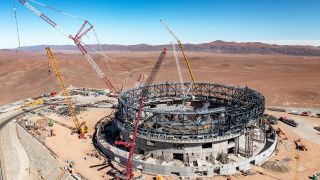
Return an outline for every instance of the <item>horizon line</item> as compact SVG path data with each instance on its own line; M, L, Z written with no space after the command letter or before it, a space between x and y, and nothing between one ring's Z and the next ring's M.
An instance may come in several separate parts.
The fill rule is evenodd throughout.
M259 43L271 45L288 46L305 46L316 47L320 47L320 40L273 40L247 41L230 41L220 40L216 40L214 41L207 42L191 43L182 43L185 44L193 44L191 45L205 44L217 42L236 43L240 44L243 43ZM0 48L1 49L17 49L26 47L45 46L75 46L75 45L71 43L69 44L45 44L27 45L19 47L9 48ZM131 44L115 44L101 43L100 45L108 45L113 46L111 45L128 46L143 45L156 46L167 45L171 43L163 44L149 44L145 43ZM99 44L86 44L89 45L97 45Z

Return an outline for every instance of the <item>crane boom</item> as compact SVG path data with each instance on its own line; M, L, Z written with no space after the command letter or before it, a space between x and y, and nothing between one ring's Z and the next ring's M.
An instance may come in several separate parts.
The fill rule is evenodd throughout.
M61 74L60 69L57 62L54 57L52 51L51 53L51 49L48 47L46 48L47 54L51 63L51 66L54 71L55 75L57 78L61 88L65 97L65 100L68 107L69 113L71 115L76 128L76 129L80 131L81 129L81 125L79 121L76 116L75 110L73 105L68 91L65 85L65 83L63 79Z
M184 57L184 59L186 63L189 73L193 82L194 85L196 83L196 79L195 78L192 70L190 64L189 60L186 55L185 52L184 47L181 41L180 40L174 33L164 22L165 21L160 20L160 21L162 24L167 30L174 38L177 42L178 43Z
M154 80L156 76L165 57L167 49L165 48L164 48L156 62L146 81L142 90L139 104L139 108L135 124L132 142L130 143L131 142L116 141L115 144L118 145L122 145L128 148L130 148L129 157L128 155L127 165L126 169L125 174L126 177L122 177L125 179L132 179L133 175L133 170L132 163L134 152L135 145L139 122L140 122L140 118L142 110L143 104L144 99L147 94L149 90L149 86Z
M148 77L144 85L142 92L142 96L145 96L149 89L149 87L148 86L153 83L154 80L158 72L165 57L167 49L165 48L164 48L155 64Z
M67 37L73 40L75 44L95 71L98 75L104 82L111 91L115 93L119 93L118 92L115 87L114 87L110 81L102 71L98 65L96 64L91 56L85 48L82 42L81 43L81 38L85 35L91 30L93 29L93 27L89 22L85 20L83 24L77 34L74 36L67 32L63 29L55 22L43 13L34 7L29 3L25 0L19 0L19 2L34 13L41 18L50 25L59 31Z

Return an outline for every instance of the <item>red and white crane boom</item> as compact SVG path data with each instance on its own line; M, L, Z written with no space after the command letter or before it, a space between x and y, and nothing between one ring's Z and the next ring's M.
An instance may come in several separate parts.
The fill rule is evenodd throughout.
M59 31L67 37L73 40L75 44L95 71L98 75L104 82L110 90L114 93L119 93L106 76L95 62L91 56L85 48L83 43L81 42L81 38L85 35L91 30L93 29L93 26L86 20L84 20L84 22L77 34L74 36L67 32L56 23L47 16L33 6L25 0L19 0L20 3L37 15L53 27Z
M142 110L143 104L144 99L147 94L149 90L149 86L154 80L156 76L165 57L167 49L165 48L164 48L159 57L148 77L141 92L141 95L139 105L139 109L135 123L134 131L133 136L132 142L128 142L118 141L115 142L116 145L122 145L130 149L129 156L127 161L127 165L125 173L125 177L121 177L124 179L132 179L133 175L134 177L132 163L134 152L135 145L139 122L140 122L140 118Z

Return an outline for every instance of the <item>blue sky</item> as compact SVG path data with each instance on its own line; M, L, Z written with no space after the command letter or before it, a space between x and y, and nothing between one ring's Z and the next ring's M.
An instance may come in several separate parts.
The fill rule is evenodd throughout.
M162 44L169 43L173 39L161 25L158 19L164 19L171 28L184 43L199 43L219 40L245 42L250 41L258 41L281 44L307 44L320 46L320 0L314 0L202 0L37 0L37 1L83 18L87 19L94 25L102 43L111 44L137 44L141 43L154 44ZM22 46L45 44L72 44L72 42L24 7L16 0L17 13ZM17 47L17 38L12 10L13 0L0 0L1 37L0 42L0 48L10 48ZM39 6L35 5L69 32L75 33L80 26L81 22ZM94 42L90 39L88 43Z

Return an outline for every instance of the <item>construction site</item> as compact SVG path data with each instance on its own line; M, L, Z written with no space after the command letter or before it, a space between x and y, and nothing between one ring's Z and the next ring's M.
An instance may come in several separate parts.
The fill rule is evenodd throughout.
M19 0L19 6L40 17L39 21L49 25L63 34L75 45L78 54L55 52L50 46L46 46L41 53L29 54L25 52L0 52L8 56L16 57L20 55L26 60L40 57L49 74L47 83L44 87L50 86L49 91L39 90L43 93L0 106L0 179L82 179L153 179L157 180L172 179L247 179L315 179L320 178L320 109L316 106L319 99L297 102L305 107L296 107L288 103L290 93L275 94L276 88L267 89L272 82L247 83L241 81L242 76L253 77L252 71L262 72L267 65L261 59L267 58L272 59L275 55L266 55L252 58L258 60L257 67L248 64L246 59L243 72L239 63L244 58L250 59L254 55L215 55L216 60L226 58L219 67L210 67L210 53L204 53L199 56L192 52L185 50L185 46L164 21L159 22L175 42L152 53L136 52L117 53L118 57L139 55L140 64L122 60L118 61L110 57L102 50L97 50L82 41L93 32L96 42L101 43L92 23L86 20L33 0ZM75 33L68 33L52 19L40 10L37 6L58 12L81 21L80 29ZM81 58L86 60L87 67L96 75L94 80L89 72L80 76L67 74L65 69L76 67L78 62L65 68L60 59ZM238 75L231 75L232 82L219 75L226 70L229 75L237 70L241 71ZM235 59L236 69L228 71L229 67L226 63L231 59ZM75 87L68 81L72 75L79 81ZM15 14L17 34L20 48L19 28L17 18ZM88 81L94 81L100 88L87 86ZM314 64L320 60L310 58L311 67L318 68ZM289 55L280 58L299 61ZM206 74L212 71L217 71L213 77ZM106 59L105 63L98 62L97 59ZM263 62L263 68L259 69L259 62ZM146 56L150 61L143 62ZM192 60L199 58L199 63Z
M174 175L187 177L200 176L229 175L242 170L249 170L250 164L259 165L272 155L276 146L276 136L273 129L265 126L262 120L264 109L264 96L248 88L241 89L217 84L199 83L194 84L197 89L192 89L192 83L178 84L169 82L162 84L154 84L149 87L150 93L145 96L143 109L141 113L137 136L131 137L135 126L135 116L138 112L139 106L138 100L143 90L138 88L129 90L121 94L118 100L118 109L114 120L103 128L105 133L98 131L101 135L98 139L98 144L103 151L114 160L125 165L128 154L116 138L128 142L135 138L136 146L134 153L136 153L134 164L136 169L153 174ZM182 95L183 89L190 89L190 94ZM193 96L195 90L199 95ZM118 132L114 130L117 126Z

